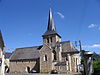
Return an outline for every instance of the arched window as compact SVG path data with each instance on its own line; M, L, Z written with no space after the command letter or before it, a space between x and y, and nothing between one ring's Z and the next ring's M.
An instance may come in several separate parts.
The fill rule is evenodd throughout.
M53 55L54 59L52 60L57 60L56 52L57 51L53 50Z
M44 61L47 61L47 55L44 56Z
M65 61L68 61L68 57L65 57Z
M26 68L26 72L30 73L30 67L28 65Z

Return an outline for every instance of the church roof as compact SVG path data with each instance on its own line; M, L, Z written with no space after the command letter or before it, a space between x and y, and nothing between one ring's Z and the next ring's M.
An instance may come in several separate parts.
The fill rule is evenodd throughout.
M66 65L66 61L62 62L58 62L54 65L57 66L62 66L60 65L65 66Z
M40 58L39 50L43 47L41 46L35 46L33 47L29 47L21 48L17 48L13 53L10 58L11 61L22 60L28 60L33 59L31 60ZM78 51L70 41L63 41L65 42L61 42L57 44L61 44L62 48L62 52L67 53L65 52L69 53L73 52L72 53L74 52L78 52Z
M40 57L39 50L43 47L41 46L33 46L35 47L31 47L21 48L17 48L12 55L10 59L10 60L14 61L12 60L24 60L37 59Z
M60 37L62 37L56 32L56 28L54 22L53 16L51 8L50 8L48 21L48 25L47 30L44 34L43 36L56 34Z
M1 31L0 29L0 48L2 48L3 50L4 44L4 43Z
M63 41L65 42L60 42L60 43L62 47L62 52L78 52L78 51L75 47L71 41Z

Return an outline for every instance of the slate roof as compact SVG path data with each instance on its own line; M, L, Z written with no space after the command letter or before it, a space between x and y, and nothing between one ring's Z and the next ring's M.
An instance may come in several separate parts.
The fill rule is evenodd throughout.
M59 36L61 39L61 36L55 31L51 31L47 30L44 34L45 35L41 35L44 37L45 36L51 35L55 35L55 34Z
M10 59L11 60L25 60L34 59L38 59L40 57L39 50L43 47L41 46L35 46L33 47L20 48L17 48L12 55Z
M39 50L43 47L41 46L36 46L32 47L28 47L22 48L17 48L11 56L10 60L24 60L37 59L40 57ZM61 44L62 48L62 52L64 53L69 52L69 53L74 52L78 52L78 51L70 41L63 41L65 42L61 42L57 44Z
M62 66L60 65L65 66L66 65L66 61L62 62L58 62L57 64L54 65L57 66Z
M76 49L71 41L63 41L65 42L60 42L60 43L62 47L62 52L78 52L78 50Z

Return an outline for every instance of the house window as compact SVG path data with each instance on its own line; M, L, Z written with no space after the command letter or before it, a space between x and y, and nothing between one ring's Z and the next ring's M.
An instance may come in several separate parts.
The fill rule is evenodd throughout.
M54 51L53 49L53 55L54 59L52 60L57 60L56 53L55 49Z
M44 61L47 61L47 55L44 56Z

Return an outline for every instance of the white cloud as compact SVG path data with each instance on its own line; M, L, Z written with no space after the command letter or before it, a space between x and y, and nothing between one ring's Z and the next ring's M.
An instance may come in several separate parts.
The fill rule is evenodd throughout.
M84 48L100 48L100 44L94 44L94 45L82 46Z
M96 24L91 24L87 27L89 28L93 28L97 26Z
M58 12L56 13L63 19L65 17L62 13Z
M96 30L100 30L100 24L91 24L87 27L89 28L93 28L94 29L95 27Z

